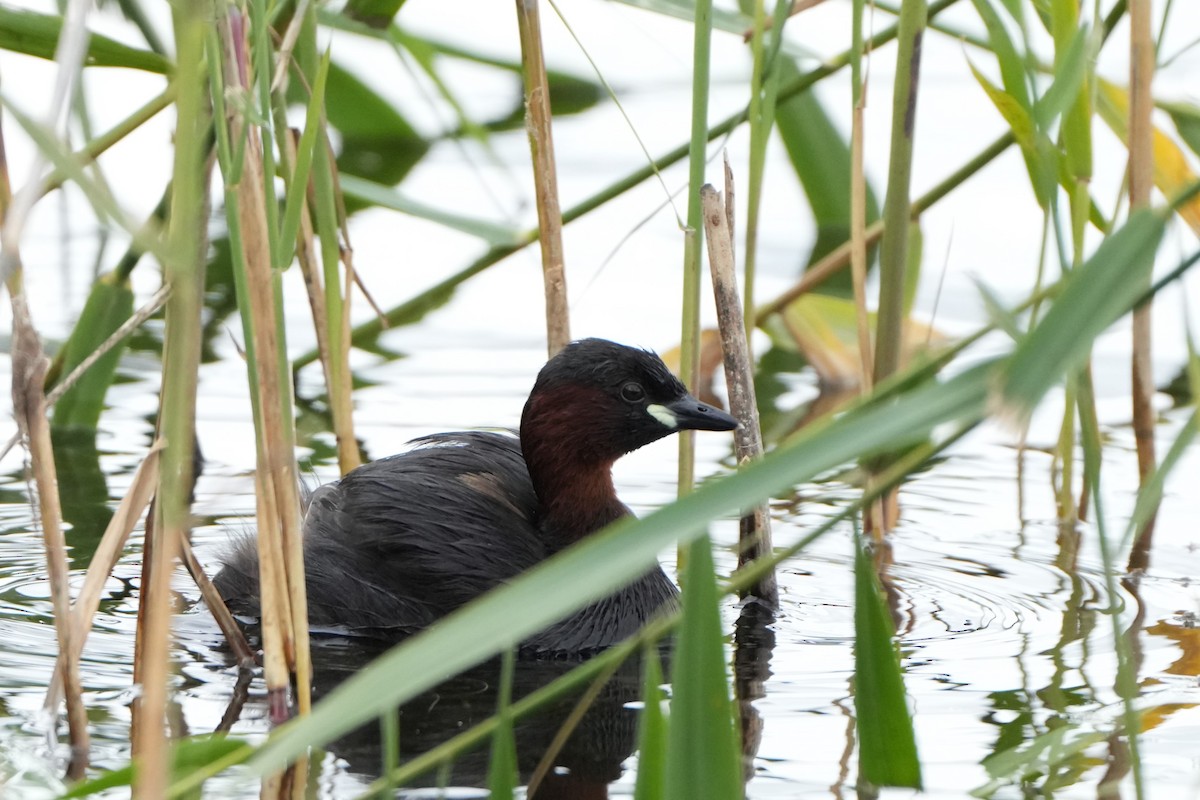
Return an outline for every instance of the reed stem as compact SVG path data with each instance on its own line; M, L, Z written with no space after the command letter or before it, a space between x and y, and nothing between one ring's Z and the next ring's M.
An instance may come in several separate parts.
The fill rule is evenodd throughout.
M684 239L682 317L681 323L680 378L693 394L697 392L699 375L699 316L701 277L701 254L703 230L701 196L700 191L703 184L709 128L708 117L712 20L712 0L697 0L694 11L691 137L688 149L689 166L687 218ZM694 481L694 430L679 433L678 492L680 496L691 492ZM680 548L679 572L683 572L686 548Z
M743 318L751 318L754 305L754 293L757 264L758 223L761 209L762 191L767 147L774 124L775 108L781 72L777 63L784 24L787 18L788 0L777 0L772 17L765 16L764 0L752 0L754 22L750 43L753 55L753 63L748 111L750 131L749 187L747 205L744 262L744 307ZM744 12L751 3L747 0L742 0L741 6ZM768 36L767 24L771 22Z
M548 355L553 356L570 341L570 330L562 233L563 220L559 202L552 130L552 111L550 105L550 88L543 55L538 0L516 0L522 55L522 73L525 87L526 125L531 151L540 236L545 294Z
M754 372L737 285L732 231L726 207L717 191L707 183L701 190L710 267L716 300L730 410L740 423L734 432L736 461L739 467L763 456L763 448L756 394L753 381ZM738 568L769 555L773 549L768 505L765 501L743 511L739 526ZM754 585L742 593L743 598L753 594L773 609L778 608L778 587L774 572L765 575Z
M1129 194L1131 214L1148 205L1154 183L1153 128L1152 120L1153 102L1151 87L1155 64L1155 50L1152 32L1150 0L1129 0L1130 32L1130 94L1128 139L1129 155ZM1132 376L1133 430L1135 435L1140 482L1144 484L1156 467L1155 441L1154 437L1156 418L1153 402L1155 390L1152 371L1152 305L1148 302L1134 309L1132 323L1133 349L1131 370ZM1129 569L1143 571L1148 567L1156 514L1151 514L1146 521L1137 546L1130 556Z
M206 84L203 62L204 14L201 4L186 4L172 8L179 61L174 168L164 278L172 289L167 301L159 432L166 445L161 458L154 524L148 527L146 579L143 585L138 651L142 693L136 714L135 756L140 764L134 779L134 798L157 799L165 795L170 772L164 729L168 690L170 620L172 611L170 581L182 541L190 532L190 502L193 489L195 410L201 340L207 211L206 132L209 118L203 91Z
M255 477L265 673L271 717L277 723L289 716L289 691L294 671L297 706L306 714L310 703L307 618L300 530L300 505L295 461L290 374L285 354L279 275L273 268L275 247L281 247L266 210L264 140L238 110L217 131L226 188L226 206L236 286L248 353L247 365L257 437L258 467ZM244 18L233 8L219 18L211 56L225 67L213 91L221 120L226 118L222 99L228 87L248 91L241 78L249 72ZM256 24L265 24L265 13L259 7Z
M873 381L877 383L892 375L898 369L903 348L904 299L907 267L909 222L911 218L910 189L922 38L927 19L928 8L925 0L903 0L898 25L898 45L892 115L892 128L888 183L882 220L884 224L881 247L879 300L876 326ZM891 529L898 515L897 496L894 491L883 498L881 508L870 517L869 531L878 538Z
M864 168L864 111L866 104L866 83L862 69L864 0L854 0L852 16L852 124L850 146L851 163L850 210L850 262L861 368L860 382L864 392L869 392L873 384L872 367L874 360L866 298L867 248L866 228L867 210L867 187Z
M888 187L883 216L884 227L880 259L880 297L877 322L874 378L877 382L891 375L898 368L902 347L903 303L909 228L911 213L909 198L922 37L927 13L926 0L903 0L899 23L897 61L894 91Z

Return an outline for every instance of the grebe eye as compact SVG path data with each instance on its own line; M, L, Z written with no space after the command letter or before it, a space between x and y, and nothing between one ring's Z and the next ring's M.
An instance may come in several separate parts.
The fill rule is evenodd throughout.
M631 382L624 385L621 390L620 394L623 400L632 403L641 402L645 397L645 391L641 385L635 382Z

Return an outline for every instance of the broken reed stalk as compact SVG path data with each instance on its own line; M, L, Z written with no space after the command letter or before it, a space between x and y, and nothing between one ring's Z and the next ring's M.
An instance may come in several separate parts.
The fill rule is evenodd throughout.
M1152 112L1153 108L1152 84L1155 62L1155 48L1152 34L1150 0L1129 0L1131 62L1129 120L1129 193L1131 214L1149 204L1154 177ZM1133 427L1136 443L1140 482L1143 486L1155 470L1155 412L1153 406L1154 387L1152 371L1151 320L1152 308L1150 301L1134 308L1132 324L1133 347L1132 372ZM1148 565L1156 514L1150 514L1130 555L1129 570L1144 570Z
M204 94L203 49L205 22L202 8L196 3L173 7L179 83L172 190L164 280L172 287L165 311L166 328L158 428L166 447L161 457L153 523L147 525L146 551L135 655L143 690L135 712L133 738L138 767L133 780L134 798L153 800L166 796L170 762L164 728L167 706L170 620L172 612L170 582L181 542L190 532L190 500L194 485L194 442L196 395L202 336L202 315L208 200L205 132L210 122Z
M252 669L256 662L254 653L240 627L229 610L224 600L195 555L190 540L185 538L181 543L181 560L195 583L205 604L222 632L236 659L239 669L244 670Z
M739 427L734 431L736 460L739 468L763 455L763 447L753 377L753 372L741 303L737 287L733 239L729 216L720 194L707 183L701 190L704 224L723 351L726 380L731 412L739 421ZM742 567L773 553L768 503L764 501L742 515L739 525L738 567ZM778 608L778 589L775 574L771 571L760 577L753 585L742 590L742 598L753 595L773 608ZM727 172L727 185L731 185L731 178Z
M12 368L12 393L14 414L28 444L37 499L37 512L43 533L57 640L61 664L59 671L65 689L71 753L67 774L70 779L81 778L88 763L89 737L78 667L79 659L71 617L65 535L62 529L57 477L42 386L49 361L43 353L40 340L32 324L19 272L14 272L8 283L13 313Z
M13 200L2 127L0 128L0 227L4 228L0 241L0 261L4 262L13 315L11 355L13 409L19 432L28 443L38 503L36 511L41 520L58 648L62 660L55 673L65 687L68 725L72 756L66 772L71 779L81 777L88 763L89 737L70 616L70 605L65 537L61 525L61 507L43 386L49 363L31 319L24 291L19 249L20 232L11 230L7 215Z
M272 233L267 213L263 140L237 109L228 119L228 128L217 131L226 186L227 219L234 258L235 281L246 340L248 370L257 436L256 519L259 555L264 671L268 689L268 704L272 721L278 723L290 717L289 692L294 672L297 706L305 714L310 707L311 675L308 652L307 605L304 586L300 501L295 461L290 372L285 356L279 276L272 268ZM223 65L222 85L249 91L242 78L249 75L244 18L235 9L218 18L214 60ZM212 93L222 113L224 106L217 90ZM240 163L231 157L235 149L241 153Z
M558 194L551 121L550 91L544 60L537 0L516 0L522 56L526 109L526 126L531 149L545 288L548 353L552 356L570 341L569 311L567 301L564 252L562 241L562 218Z
M888 182L883 214L884 230L881 246L879 298L875 342L874 382L879 383L898 370L901 355L904 316L903 299L907 265L909 222L912 216L910 196L911 173L922 37L928 14L926 0L902 0L897 39L898 44L892 115L892 130ZM870 530L877 540L893 527L898 513L896 489L884 496L882 519L876 519ZM882 464L876 463L870 471L877 471Z

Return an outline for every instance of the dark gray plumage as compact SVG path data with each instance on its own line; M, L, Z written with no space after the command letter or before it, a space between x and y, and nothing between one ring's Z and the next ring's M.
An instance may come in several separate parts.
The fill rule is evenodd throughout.
M487 591L510 580L566 546L630 512L616 497L609 469L625 453L684 428L727 430L737 425L731 417L694 401L654 354L593 338L571 344L542 369L522 416L522 437L490 432L443 433L415 440L413 450L367 464L313 493L304 525L304 550L310 624L315 628L393 639L414 633ZM675 586L658 566L618 592L583 609L522 643L523 652L538 654L580 653L607 647L633 634L647 618L678 602ZM258 558L253 539L235 544L214 582L232 610L239 615L258 616Z

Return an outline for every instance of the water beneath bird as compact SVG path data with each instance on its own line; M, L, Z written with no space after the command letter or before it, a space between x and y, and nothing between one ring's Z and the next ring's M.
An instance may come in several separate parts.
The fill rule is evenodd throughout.
M1049 456L1034 448L1024 454L1024 489L1019 492L1012 433L983 426L904 488L902 522L892 539L892 598L928 796L950 799L989 782L985 759L1066 726L1069 740L1091 736L1094 741L1062 757L1050 770L1060 797L1093 797L1102 778L1120 767L1105 735L1115 729L1122 707L1115 691L1114 628L1093 524L1064 531L1054 522ZM834 528L780 570L781 613L768 620L755 608L725 602L726 625L742 696L750 698L740 709L753 770L747 793L753 798L829 797L853 792L855 754L853 685L853 580L848 526ZM1148 784L1170 795L1170 787L1193 786L1195 737L1200 732L1200 549L1192 519L1200 518L1200 500L1181 480L1170 484L1149 572L1118 587L1121 607L1115 619L1137 654L1138 707L1147 713L1141 743ZM5 769L27 796L52 796L63 747L47 745L47 721L40 709L56 651L40 536L34 530L23 471L15 465L4 474L0 494L0 743ZM392 409L444 393L484 357L509 366L493 383L473 383L477 395L461 425L504 420L520 411L526 367L536 369L538 350L532 345L414 352L414 357L367 369L382 385L362 394L363 436L398 450L397 441L453 424L451 412L407 415L403 426L385 422ZM241 681L219 634L184 574L175 577L182 610L175 623L175 685L180 731L193 734L222 729L259 740L269 729L261 674ZM108 585L80 667L92 725L95 767L119 767L127 758L140 543L136 538ZM611 796L631 796L636 773L636 725L641 676L636 662L619 669L555 760L537 796L588 796L599 787ZM223 461L227 444L204 434L233 429L250 438L248 422L226 414L220 401L201 408L201 442L209 459L197 488L195 542L200 558L211 567L228 539L253 527L252 480L244 459ZM401 709L400 760L414 757L494 713L499 667L490 663L448 679ZM107 491L87 492L84 480L63 485L76 501L70 512L73 579L76 587L115 498L121 497L149 433L148 423L136 414L118 420L101 439L93 479L107 481ZM378 776L383 760L377 724L341 738L317 767L321 797L352 796ZM775 539L786 546L838 511L856 490L836 479L799 487L772 507ZM618 490L642 514L672 499L674 447L660 442L619 463ZM1136 466L1127 429L1112 428L1105 463L1107 536L1119 538L1132 499ZM429 774L399 796L485 797L487 749L464 755L448 770ZM320 636L314 645L315 682L318 696L366 664L380 649L362 641ZM575 702L572 696L516 727L519 765L525 781L536 767ZM518 664L514 690L518 697L564 674L571 662ZM251 797L258 794L253 779L235 771L208 784L209 797ZM724 471L728 444L706 436L700 443L701 475ZM714 527L719 570L735 566L733 520ZM334 468L314 447L305 464L316 480L330 477ZM1183 413L1168 412L1161 427L1164 441L1179 430ZM1197 453L1190 451L1175 475L1197 475ZM128 395L147 391L149 381L132 381L117 388ZM507 409L499 420L481 419L480 407ZM1002 787L996 797L1020 796L1020 786ZM61 443L63 458L73 458L69 443ZM673 575L673 553L662 554Z

